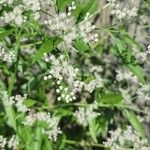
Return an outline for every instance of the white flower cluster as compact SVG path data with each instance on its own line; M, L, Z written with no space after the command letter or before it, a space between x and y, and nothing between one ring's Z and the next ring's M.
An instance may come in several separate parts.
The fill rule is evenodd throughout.
M24 95L23 97L19 95L13 96L8 96L7 92L6 91L2 91L1 94L1 98L4 106L12 106L12 105L16 107L18 112L25 112L29 111L29 110L25 104L24 103L24 102L27 97L27 95Z
M93 92L95 88L99 88L103 87L103 79L101 78L97 78L93 80L92 80L88 83L84 85L86 91L90 92L91 94Z
M85 21L84 19L79 25L76 24L74 19L71 15L71 11L77 8L74 2L72 2L72 5L68 8L69 12L65 13L56 14L53 16L49 18L45 22L45 23L49 29L53 34L58 35L62 34L62 37L64 41L64 43L59 44L62 46L66 45L65 46L65 47L73 49L72 44L75 39L79 38L83 38L86 43L93 42L98 42L98 34L97 34L93 32L95 28L96 28L94 24L93 26L90 20L88 20L88 16L85 17Z
M91 21L90 21L86 19L85 22L84 20L82 24L82 21L79 25L79 33L82 38L83 38L86 43L94 42L98 42L99 40L98 36L99 38L99 35L98 34L93 32L93 30L97 27L94 25L92 25Z
M75 113L74 116L76 117L77 121L79 124L84 126L84 127L88 126L89 123L100 115L101 114L97 112L94 110L98 108L96 107L98 107L96 103L92 104L91 104L87 107L86 108L80 107L79 108Z
M48 75L44 77L45 80L53 78L57 79L57 82L56 82L59 87L56 90L56 91L59 95L60 94L62 95L58 97L57 100L60 101L64 99L67 103L72 101L76 99L75 95L75 91L71 90L74 88L72 88L74 84L75 79L79 70L77 69L79 68L74 68L70 63L70 62L64 60L64 59L63 55L58 58L57 58L53 55L49 55L48 57L45 53L45 60L46 62L50 62L52 63L52 67L51 68L48 72ZM66 81L70 88L65 87L61 85L61 81L62 82L65 81Z
M26 112L30 110L25 104L24 106L24 102L26 98L27 100L27 95L26 93L23 97L19 95L14 96L14 100L15 104L16 107L18 112Z
M70 92L68 87L64 87L58 83L60 83L59 79L57 82L57 84L60 86L56 89L56 93L60 95L60 96L57 97L58 102L59 101L63 101L64 100L68 103L74 101L72 100L76 100L75 93L76 92L71 91Z
M43 8L47 8L47 6L55 4L53 0L48 0L50 1L46 0L42 1L43 0L22 0L19 2L17 4L15 0L2 0L0 3L0 4L5 5L13 6L13 7L12 11L5 12L4 11L2 16L1 18L5 24L15 23L16 24L19 26L23 24L23 23L27 21L27 17L28 16L24 15L24 12L28 11L32 11L31 17L32 15L34 19L37 20L40 18L40 14L39 10Z
M3 150L5 147L7 143L7 139L5 138L1 135L0 136L0 148Z
M72 5L68 7L68 11L70 12L67 13L69 17L71 15L71 11L72 11L76 9L76 5L74 1L70 4Z
M116 70L117 74L116 77L117 81L121 82L122 81L129 81L127 82L134 84L132 83L137 84L138 84L138 78L134 75L133 74L133 73L128 70L124 68L125 69L120 69Z
M20 25L24 22L25 22L26 19L25 16L22 15L23 11L23 6L21 5L17 5L19 6L14 7L13 11L9 12L4 12L3 16L1 18L4 22L6 24L14 23L18 25Z
M58 126L59 122L59 118L56 117L51 115L50 113L43 112L39 112L34 114L28 114L30 115L26 116L24 123L23 121L22 123L27 126L34 126L32 125L36 122L35 121L43 122L46 123L47 127L45 128L44 129L44 133L49 136L47 137L52 140L56 141L57 139L58 134L61 134L62 132Z
M5 48L4 49L2 45L0 45L0 60L8 63L8 64L12 64L12 62L14 62L16 58L15 59L16 54L15 56L14 51L6 51Z
M52 66L51 65L51 69L48 70L48 75L45 76L44 79L45 80L51 79L52 77L56 79L58 79L57 80L56 84L59 86L56 90L57 93L61 95L56 99L59 101L63 100L64 99L67 103L72 101L75 100L76 100L75 94L82 91L82 89L84 89L89 92L92 93L95 88L101 88L103 85L103 81L102 79L95 70L99 68L93 68L92 73L93 71L96 77L94 79L87 83L79 80L77 80L78 72L79 74L79 69L72 66L71 63L71 62L64 60L64 56L62 55L58 58L57 58L53 55L49 55L45 54L44 57L46 62L51 62ZM64 82L63 81L66 82L68 87L63 86L60 84Z
M136 93L137 93L137 100L142 101L140 100L145 101L150 101L150 84L145 84L141 86L142 87L138 89Z
M150 84L143 84L145 85L141 85L140 89L139 87L138 90L136 92L137 96L136 94L136 103L138 107L144 111L149 113L150 111ZM148 122L150 122L150 118L149 115L144 115L143 118L144 118L144 122L150 123Z
M146 48L148 49L147 52L148 53L150 54L150 45Z
M125 90L121 88L119 88L119 92L120 91L125 103L125 104L129 105L133 105L132 102L132 98L130 94L129 93L128 89Z
M64 79L69 85L73 85L72 84L76 77L79 70L77 69L79 68L74 68L71 64L71 62L67 61L64 60L64 56L62 55L58 58L57 58L53 55L49 55L49 56L46 54L44 55L45 59L46 62L50 62L52 63L52 67L51 68L48 72L49 75L44 77L45 80L49 79L53 77L61 81L62 80Z
M40 1L38 0L22 0L23 5L27 8L25 9L33 10L31 11L35 12L40 10Z
M147 145L149 145L147 139L143 138L140 137L137 132L133 130L131 126L127 126L127 129L125 130L123 130L119 128L114 131L110 131L109 134L110 132L110 138L108 138L106 142L103 143L108 147L109 147L113 150L121 150L130 149L130 148L134 150L150 150L150 147Z
M72 2L71 6L69 6L68 11L70 12L64 13L58 13L60 14L55 13L54 16L50 16L50 18L44 22L47 26L48 24L48 28L52 31L56 33L54 34L60 34L68 32L66 31L71 31L74 26L75 26L73 18L71 16L71 11L76 9L76 5L75 2Z
M0 96L1 94L1 99L3 103L4 106L12 106L14 103L14 96L10 97L9 97L7 92L5 91L1 91Z
M150 53L150 45L146 51L138 52L140 51L137 51L134 47L133 49L133 53L135 57L138 61L140 63L147 63L148 61L148 57Z
M9 149L16 150L17 148L17 144L18 146L19 142L18 138L14 135L8 140L8 139L3 137L3 136L0 135L0 148L3 150L7 149L6 148L6 145Z
M66 13L59 13L61 14L56 14L52 17L51 17L47 20L44 22L48 27L48 28L56 34L59 35L57 34L62 34L63 32L65 33L70 30L74 27L74 25L73 21L74 21L72 17L67 15Z
M10 5L13 4L14 0L1 0L0 3L1 4L5 4L6 6L6 4Z
M128 3L130 2L123 2L123 4L118 2L118 0L108 0L110 4L111 10L111 14L116 16L119 20L126 18L130 19L131 18L136 16L137 14L137 9L136 7L130 8L131 6L129 5L132 5Z
M19 140L18 139L14 134L9 140L7 144L9 149L16 150L17 148L18 143L19 145Z

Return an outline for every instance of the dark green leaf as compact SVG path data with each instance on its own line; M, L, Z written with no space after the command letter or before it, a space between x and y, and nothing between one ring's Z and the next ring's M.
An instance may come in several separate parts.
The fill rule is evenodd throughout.
M69 5L72 1L73 0L56 0L57 9L60 11L64 10L68 4Z
M127 48L125 43L123 43L125 42L119 39L116 39L116 43L118 50L118 54L121 58L123 61L123 62L130 70L135 76L137 76L140 82L144 83L144 73L143 73L141 68L138 64L136 60L131 51Z
M137 76L140 81L140 82L144 83L145 81L143 72L140 66L138 65L134 65L130 64L126 66L131 70L133 74Z
M97 143L97 125L95 121L93 120L92 119L89 123L89 130L90 134L94 141L95 142Z
M120 104L122 102L123 98L121 94L115 93L109 92L111 93L107 93L101 94L100 101L101 101L105 104L116 105Z
M28 107L30 107L36 104L36 101L31 99L26 99L24 102L24 104Z
M90 51L90 46L81 39L78 39L74 41L74 44L73 44L76 49L80 52Z
M124 111L125 118L126 116L127 118L136 131L138 132L141 137L144 137L145 133L144 135L144 130L143 126L140 121L139 121L137 117L134 113L133 111L130 111L126 109Z
M53 41L50 39L48 38L47 37L43 43L40 48L35 55L33 61L33 63L39 60L43 57L44 53L47 53L52 51L53 49Z

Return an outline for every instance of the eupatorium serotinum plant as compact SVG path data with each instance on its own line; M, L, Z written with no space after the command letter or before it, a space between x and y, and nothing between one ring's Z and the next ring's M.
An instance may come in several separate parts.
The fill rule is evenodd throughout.
M149 26L149 13L150 0L144 0L73 0L0 0L0 149L5 150L109 150L150 150L150 130L149 126L150 120L150 80L149 75L150 63Z

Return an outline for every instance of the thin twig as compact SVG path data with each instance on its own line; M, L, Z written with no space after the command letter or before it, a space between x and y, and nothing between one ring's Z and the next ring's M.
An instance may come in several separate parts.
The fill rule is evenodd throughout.
M50 14L41 9L39 11L53 18L55 17Z
M37 41L36 43L32 43L24 44L20 45L21 48L26 48L30 47L34 45L37 45L42 44L42 41Z
M119 109L125 109L123 108L129 109L136 112L142 113L146 115L149 115L150 117L150 113L148 113L140 109L125 105L120 105L122 106L117 105L113 105L112 107L112 105L104 104L98 104L98 107L105 108L115 108L115 107ZM83 103L70 103L66 104L62 104L54 105L49 105L51 106L40 108L43 109L48 109L53 110L54 109L55 111L56 108L63 107L87 107L91 104Z

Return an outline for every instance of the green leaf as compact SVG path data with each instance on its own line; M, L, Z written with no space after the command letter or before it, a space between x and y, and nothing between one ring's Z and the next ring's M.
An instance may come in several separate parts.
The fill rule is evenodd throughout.
M43 57L44 53L47 53L52 51L53 49L53 40L52 40L48 38L47 37L43 43L40 48L35 55L33 59L33 63L39 60Z
M41 150L42 138L42 129L39 127L37 127L36 130L34 144L34 150Z
M24 103L27 107L31 107L36 104L36 101L31 99L26 99L24 102Z
M80 52L90 51L90 46L81 39L76 39L78 40L75 40L73 44L76 49Z
M93 120L92 119L89 123L89 131L91 136L95 143L96 142L97 144L97 126L95 121Z
M92 0L94 1L89 1L83 9L84 10L82 11L85 15L88 11L88 13L93 14L97 9L99 5L98 2L100 1L96 0Z
M90 121L89 124L89 131L91 136L95 143L96 142L97 144L98 140L97 142L97 138L102 132L103 131L104 131L107 125L106 118L104 121L104 119L100 117L99 119L99 117L95 119Z
M98 53L102 55L104 50L103 46L99 44L95 47L95 49Z
M128 35L123 35L122 40L123 38L126 43L127 44L135 47L140 50L141 48L140 44L138 43L132 38L127 34Z
M85 17L87 12L91 14L93 14L97 9L99 5L98 4L98 0L92 0L94 1L88 0L85 1L81 3L80 1L76 1L77 8L72 12L74 13L72 13L75 18L76 18L78 22L84 20Z
M12 73L9 79L9 84L8 91L8 95L11 95L11 93L13 89L14 85L16 81L16 77L15 73Z
M61 11L65 9L67 5L68 5L73 1L71 0L56 0L56 5L58 10Z
M52 143L48 138L47 136L43 136L43 143L42 150L53 150Z
M105 104L113 105L117 105L121 103L123 99L122 95L118 93L108 92L110 93L105 93L101 94L100 99L100 101L104 103Z
M35 133L32 132L32 128L27 126L23 127L22 126L18 126L17 130L17 134L21 140L23 144L24 143L25 144L24 147L25 150L34 150L32 146L32 143L34 139ZM19 144L20 146L20 143Z
M130 111L126 109L122 112L124 112L124 116L128 118L126 119L128 119L130 123L139 134L142 138L143 137L145 136L144 129L143 125L141 123L138 119L134 112L132 111Z
M8 118L8 123L9 121L10 126L12 126L14 130L17 130L16 122L15 118L15 114L14 110L12 106L6 106L5 108L6 114Z
M33 63L36 63L34 62L38 61L43 57L44 53L49 53L50 52L55 48L56 48L59 43L63 41L61 38L57 37L46 37L43 43L40 48L35 55L33 59Z
M140 82L145 83L144 75L142 70L140 66L139 65L135 65L129 64L126 66L131 70L133 74L137 76L140 81Z
M1 90L5 90L6 88L6 86L4 82L0 79L0 88Z
M118 50L118 54L121 58L126 67L128 67L133 74L138 77L139 81L143 83L145 82L144 79L144 73L143 73L141 68L138 64L136 60L131 51L132 50L129 50L124 42L125 41L119 40L121 39L116 39L116 43Z
M8 36L13 33L16 29L14 28L7 30L3 29L5 28L0 28L0 39L2 39Z
M61 108L57 109L56 109L54 113L56 116L60 117L69 116L73 115L73 114L72 110Z

